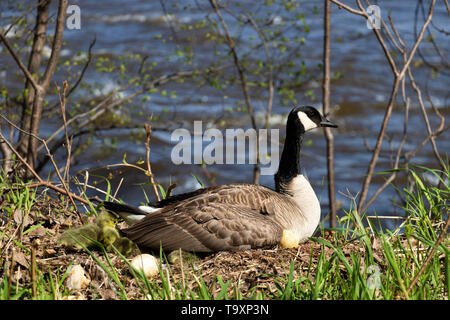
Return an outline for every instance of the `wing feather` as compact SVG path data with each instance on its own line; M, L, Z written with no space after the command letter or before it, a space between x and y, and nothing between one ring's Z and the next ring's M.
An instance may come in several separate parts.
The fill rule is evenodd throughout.
M280 195L272 190L261 186L249 185L227 185L223 186L197 190L196 194L171 203L154 213L150 214L134 225L122 231L125 235L140 246L159 251L160 245L166 250L175 250L179 248L189 251L206 252L225 250L236 250L265 247L276 245L280 241L283 228L273 217L279 208L272 204L279 199Z

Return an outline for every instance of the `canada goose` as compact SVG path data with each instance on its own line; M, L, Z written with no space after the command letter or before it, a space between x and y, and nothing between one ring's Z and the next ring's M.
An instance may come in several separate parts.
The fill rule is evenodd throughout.
M330 122L314 108L309 106L294 107L288 116L285 142L278 169L275 175L275 190L260 185L246 184L236 184L215 186L173 196L148 206L134 207L127 205L109 202L104 202L105 208L122 216L131 226L120 231L141 248L157 250L162 246L163 250L181 250L199 252L212 252L226 250L230 251L269 247L279 244L283 237L293 238L297 245L313 234L320 220L320 204L308 180L300 172L300 151L304 133L318 127L338 127L334 123Z

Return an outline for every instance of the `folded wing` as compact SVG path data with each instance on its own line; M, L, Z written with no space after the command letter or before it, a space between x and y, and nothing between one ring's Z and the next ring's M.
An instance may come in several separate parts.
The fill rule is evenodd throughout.
M229 185L198 190L188 197L184 195L178 196L178 201L168 200L160 210L147 215L141 220L130 227L122 230L125 235L140 246L159 251L160 244L164 250L175 250L179 248L189 251L204 252L210 252L224 250L237 250L274 246L280 241L283 227L273 219L276 209L271 199L280 195L267 188L253 185Z

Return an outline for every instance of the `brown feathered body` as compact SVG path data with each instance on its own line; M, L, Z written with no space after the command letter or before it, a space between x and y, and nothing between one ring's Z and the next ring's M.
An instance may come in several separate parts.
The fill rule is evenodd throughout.
M298 214L299 209L292 197L274 191L266 187L248 184L232 184L200 189L194 192L172 197L157 203L155 207L161 206L159 210L146 215L141 221L122 231L128 238L141 246L152 249L159 249L161 244L164 250L175 250L179 248L183 250L201 252L210 252L222 250L240 250L252 248L262 248L276 245L280 241L283 229L292 228L292 220L288 221L283 213L290 212Z

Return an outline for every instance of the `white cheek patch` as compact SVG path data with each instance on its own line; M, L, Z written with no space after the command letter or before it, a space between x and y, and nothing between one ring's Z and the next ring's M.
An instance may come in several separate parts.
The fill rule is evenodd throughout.
M311 120L304 112L301 111L297 113L300 121L304 127L305 131L309 131L310 130L318 127L316 123Z

